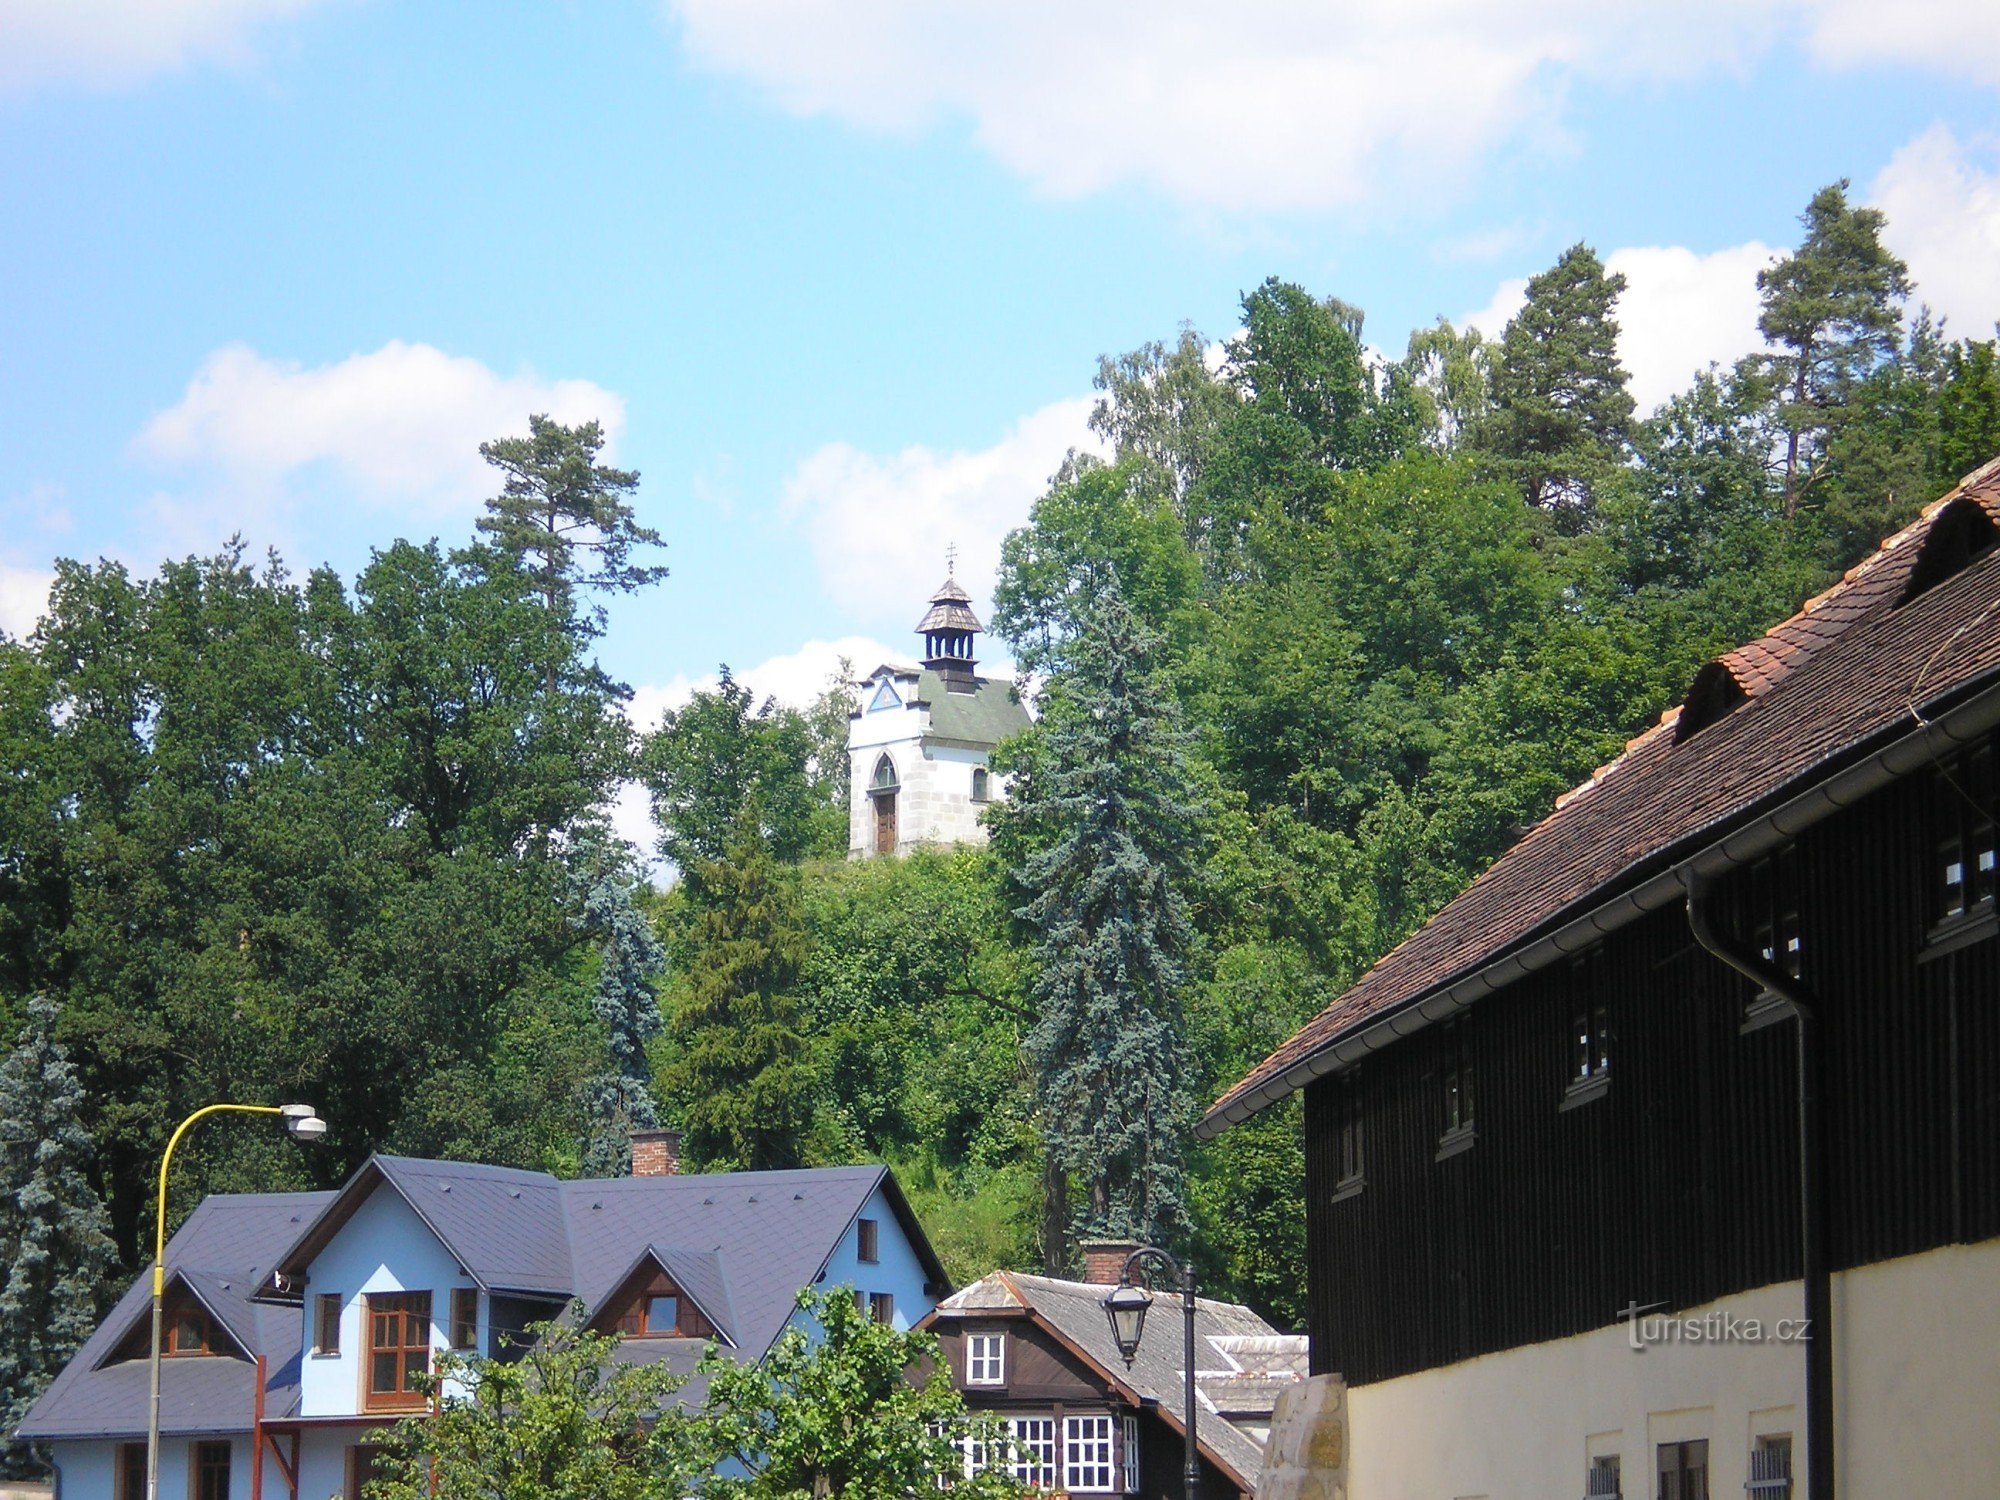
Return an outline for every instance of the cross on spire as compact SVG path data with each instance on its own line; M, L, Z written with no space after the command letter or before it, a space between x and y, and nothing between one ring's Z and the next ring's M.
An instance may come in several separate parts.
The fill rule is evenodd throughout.
M956 565L958 550L956 543L952 542L947 547L947 571L948 577L955 577Z

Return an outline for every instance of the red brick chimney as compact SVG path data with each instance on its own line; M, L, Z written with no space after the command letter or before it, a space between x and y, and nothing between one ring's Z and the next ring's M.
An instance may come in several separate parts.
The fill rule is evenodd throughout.
M677 1175L681 1166L681 1131L669 1129L650 1129L631 1131L632 1164L631 1171L634 1177Z
M1086 1241L1079 1246L1084 1258L1084 1278L1085 1283L1110 1286L1118 1284L1129 1256L1140 1247L1132 1241Z

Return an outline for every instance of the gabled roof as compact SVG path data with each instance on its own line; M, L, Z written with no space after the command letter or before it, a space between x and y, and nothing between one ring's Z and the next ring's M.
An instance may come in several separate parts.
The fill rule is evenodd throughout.
M994 1272L940 1302L922 1326L1000 1316L1025 1316L1043 1328L1092 1369L1108 1388L1135 1404L1152 1407L1179 1431L1185 1388L1179 1297L1158 1292L1149 1327L1129 1370L1117 1349L1103 1305L1108 1286L1005 1271ZM1236 1353L1244 1339L1279 1340L1302 1346L1303 1338L1287 1338L1246 1306L1196 1298L1197 1384L1213 1420L1197 1422L1197 1441L1206 1456L1229 1474L1246 1493L1253 1488L1261 1470L1262 1450L1258 1443L1226 1420L1227 1410L1211 1397L1200 1377L1207 1372L1236 1371L1242 1364Z
M613 1299L649 1265L665 1273L682 1295L687 1297L717 1331L721 1343L735 1344L726 1278L720 1251L698 1251L649 1243L598 1300L587 1306L585 1321L593 1323L614 1306Z
M1722 656L1696 680L1712 684L1725 671L1737 690L1707 697L1694 733L1679 733L1677 709L1628 744L1623 754L1557 801L1556 809L1419 929L1216 1102L1198 1128L1209 1136L1299 1088L1321 1059L1351 1036L1408 1016L1413 1029L1432 998L1633 890L1987 688L2000 678L2000 549L1987 549L1954 570L1936 563L1944 543L1991 535L2000 516L2000 459L1981 468L1832 587L1759 639Z
M490 1292L596 1306L631 1274L640 1252L656 1254L670 1274L728 1337L732 1357L760 1360L792 1317L797 1291L818 1281L872 1195L880 1189L931 1282L942 1292L950 1281L890 1171L881 1165L789 1171L562 1181L537 1171L376 1155L336 1193L210 1196L170 1241L167 1265L249 1351L267 1360L266 1412L274 1418L296 1413L304 1331L300 1284L311 1261L374 1191L394 1191L412 1208L474 1281ZM150 1277L135 1283L21 1425L21 1435L37 1439L129 1436L144 1432L145 1361L103 1362L149 1309ZM254 1399L254 1365L247 1360L207 1356L174 1359L163 1381L163 1431L184 1434L248 1430ZM692 1368L701 1350L692 1340L634 1340L620 1347L619 1359Z
M168 1243L167 1262L174 1280L188 1288L250 1355L267 1358L266 1404L273 1413L289 1410L296 1402L302 1315L298 1309L259 1305L251 1299L276 1254L335 1198L328 1192L214 1196L204 1199ZM144 1359L105 1364L118 1345L150 1319L150 1272L136 1280L20 1424L21 1438L43 1440L71 1437L140 1437L144 1432L149 1371ZM255 1398L255 1366L251 1359L217 1356L174 1357L162 1373L161 1428L168 1435L194 1435L248 1429Z
M926 669L921 673L917 699L930 709L928 737L988 748L1028 728L1033 721L1011 681L977 677L975 690L970 693L952 691L936 672Z

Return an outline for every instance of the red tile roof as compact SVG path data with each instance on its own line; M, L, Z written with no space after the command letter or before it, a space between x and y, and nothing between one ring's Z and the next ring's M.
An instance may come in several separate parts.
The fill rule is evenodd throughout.
M1912 728L1933 709L2000 673L2000 547L1987 551L1960 572L1905 601L1928 540L1963 521L2000 520L2000 458L1973 473L1833 586L1760 638L1718 659L1744 694L1737 706L1691 734L1676 733L1682 709L1672 709L1584 783L1559 798L1555 809L1432 918L1219 1099L1201 1123L1206 1134L1272 1101L1254 1098L1290 1070L1371 1022L1423 999L1636 884L1845 762L1864 745L1885 734Z

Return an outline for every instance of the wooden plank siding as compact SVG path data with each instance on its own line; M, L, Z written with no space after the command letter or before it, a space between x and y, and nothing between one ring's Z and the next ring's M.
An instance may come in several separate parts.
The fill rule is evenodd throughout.
M1787 1019L1744 1033L1740 1022L1754 987L1695 946L1682 912L1674 907L1610 935L1587 970L1560 963L1474 1004L1459 1023L1472 1066L1477 1140L1468 1150L1438 1161L1446 1027L1433 1025L1305 1091L1307 1202L1313 1367L1361 1384L1611 1324L1629 1303L1685 1307L1800 1275L1794 1023ZM1830 1255L1836 1270L2000 1233L2000 944L1990 936L1948 954L1927 953L1939 786L1926 775L1898 782L1804 834L1795 859L1804 980L1822 1008ZM1572 1005L1584 983L1605 998L1612 1041L1608 1090L1564 1110L1572 1064ZM1338 1196L1339 1126L1347 1087L1359 1090L1365 1187ZM1740 872L1716 887L1716 911L1747 947L1752 880Z

